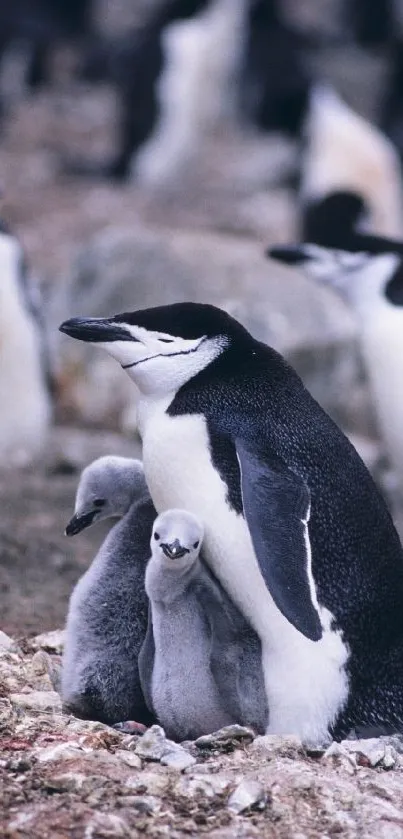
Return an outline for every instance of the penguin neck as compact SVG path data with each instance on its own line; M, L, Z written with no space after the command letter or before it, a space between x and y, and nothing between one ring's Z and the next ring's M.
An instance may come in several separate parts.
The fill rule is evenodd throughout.
M307 402L314 401L306 390L297 374L275 350L248 336L245 340L235 343L177 390L163 395L152 394L142 397L138 406L138 427L143 440L148 424L163 413L173 418L189 414L203 415L214 427L217 432L234 438L241 435L246 439L256 437L258 428L267 429L269 414L275 412L277 425L287 424L292 412L298 422L299 412L306 413Z
M201 566L199 559L183 568L169 568L166 564L161 562L159 558L152 555L148 563L146 571L146 590L151 602L159 601L165 604L172 603L184 594L192 580L199 574Z

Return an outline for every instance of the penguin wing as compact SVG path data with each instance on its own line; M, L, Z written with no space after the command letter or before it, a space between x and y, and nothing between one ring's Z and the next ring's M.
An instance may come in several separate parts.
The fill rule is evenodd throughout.
M310 567L310 543L308 525L310 506L310 492L305 482L278 459L269 456L265 453L264 458L241 440L236 439L236 447L241 473L241 485L244 514L248 525L259 567L268 589L278 609L297 630L313 641L318 641L322 636L322 629L318 611L313 598L314 587Z

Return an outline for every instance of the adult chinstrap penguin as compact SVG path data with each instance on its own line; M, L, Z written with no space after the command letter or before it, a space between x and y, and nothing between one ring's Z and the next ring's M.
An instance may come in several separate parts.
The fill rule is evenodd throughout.
M95 522L113 516L123 517L110 531L89 568L77 584L71 596L66 626L66 638L62 664L61 694L65 708L80 717L100 720L105 723L114 724L131 720L148 725L153 718L145 703L138 670L138 655L146 634L148 615L148 604L144 583L152 526L156 513L147 488L141 463L127 458L108 456L97 459L82 472L77 492L75 513L66 528L66 535L74 535Z
M344 299L354 312L357 322L361 349L372 392L379 428L387 449L392 466L396 469L403 490L403 395L402 391L403 369L403 244L394 241L356 234L354 238L355 248L353 252L353 238L349 243L351 248L349 252L320 247L310 243L270 248L269 254L280 261L291 264L318 283L330 287Z
M26 463L39 453L45 442L52 415L53 378L51 371L50 357L40 293L29 272L21 245L5 224L0 222L0 398L1 405L0 420L0 463Z
M260 733L264 733L268 718L259 639L200 557L204 529L198 517L184 510L168 510L159 516L154 523L151 541L151 557L146 570L146 591L150 600L151 617L148 623L147 635L139 656L139 670L145 698L149 707L160 721L169 736L177 740L190 739L212 732L225 725L236 723L250 726Z
M140 388L139 421L147 482L158 513L174 505L199 515L205 527L204 555L213 572L260 636L269 715L269 732L294 732L311 739L323 738L337 723L347 700L353 698L358 681L367 680L369 694L376 684L377 670L374 664L403 634L403 560L401 545L386 507L362 461L350 443L305 389L300 379L277 352L254 339L238 322L216 307L187 303L122 314L108 319L74 318L62 324L61 331L82 340L96 342L116 358ZM388 697L379 711L380 717L389 715Z

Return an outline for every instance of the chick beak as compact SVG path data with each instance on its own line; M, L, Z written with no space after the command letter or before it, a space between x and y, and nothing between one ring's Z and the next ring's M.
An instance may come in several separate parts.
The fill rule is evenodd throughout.
M161 547L165 556L170 559L174 560L182 557L190 551L180 544L179 540L175 539L172 543L161 543Z
M79 515L75 514L71 519L67 525L65 531L65 535L68 536L76 535L86 528L90 526L93 522L97 511L95 510L90 511L90 512Z

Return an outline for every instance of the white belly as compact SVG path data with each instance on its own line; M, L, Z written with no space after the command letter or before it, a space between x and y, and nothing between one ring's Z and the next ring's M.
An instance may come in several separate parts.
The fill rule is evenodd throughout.
M399 479L400 487L403 493L403 312L397 307L382 317L382 311L368 323L362 325L362 347L372 389L372 394L377 414L379 428L388 452L392 466L396 471Z
M319 643L311 642L298 632L283 616L276 607L260 572L245 519L230 509L226 500L227 487L211 463L206 422L201 415L170 417L164 412L166 405L143 401L139 408L139 427L143 437L143 456L146 479L158 513L173 507L183 508L199 516L206 527L202 554L224 587L260 636L263 645L262 656L270 715L269 731L287 733L293 732L311 738L323 737L347 695L346 677L341 668L348 656L338 634L327 629ZM321 610L322 621L327 628L331 620L327 610Z

